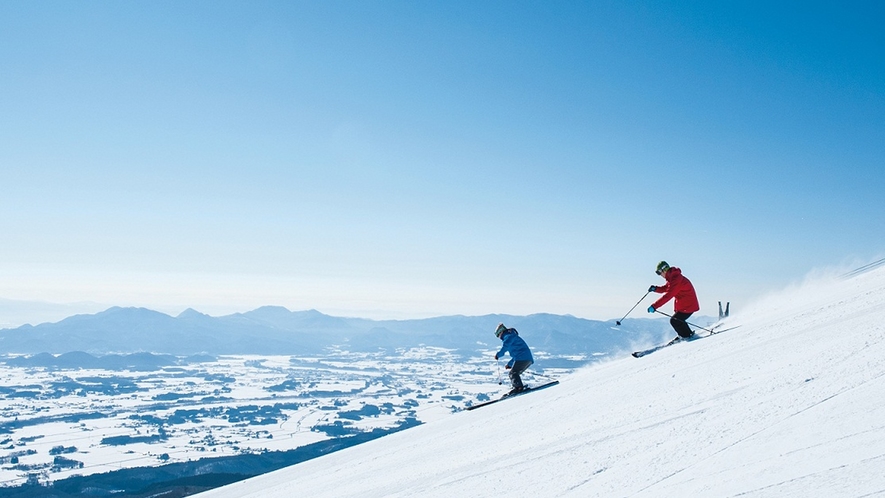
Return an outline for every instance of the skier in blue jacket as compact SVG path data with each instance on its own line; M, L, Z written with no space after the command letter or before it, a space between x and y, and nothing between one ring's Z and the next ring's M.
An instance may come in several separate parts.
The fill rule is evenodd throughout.
M533 357L529 348L525 341L520 337L515 328L507 328L503 323L499 323L495 332L496 337L500 338L503 342L502 348L494 355L497 361L505 352L509 353L511 357L510 361L506 364L505 368L510 370L509 376L512 384L512 389L507 395L518 393L526 389L520 377L520 376L527 368L533 364Z

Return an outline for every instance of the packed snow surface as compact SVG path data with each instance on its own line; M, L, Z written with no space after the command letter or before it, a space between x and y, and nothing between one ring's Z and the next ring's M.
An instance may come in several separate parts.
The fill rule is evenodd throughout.
M562 379L561 385L471 411L463 411L427 424L281 470L200 494L205 498L261 497L266 498L313 497L500 496L514 492L528 496L633 497L837 497L885 496L885 267L850 277L822 277L762 299L729 318L727 326L741 326L710 337L676 345L636 360L629 355L587 368Z

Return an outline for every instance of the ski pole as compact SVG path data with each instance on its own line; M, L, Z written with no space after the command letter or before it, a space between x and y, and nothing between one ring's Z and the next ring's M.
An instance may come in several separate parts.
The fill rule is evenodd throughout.
M499 385L502 385L503 383L501 376L500 369L500 363L498 359L496 357L497 376Z
M621 325L621 321L625 319L638 305L643 300L644 300L651 291L648 291L639 301L635 304L633 306L622 318L622 319L616 321L616 325L620 326Z
M539 376L549 379L557 380L555 379L557 378L547 375L532 371L531 374L537 376Z
M704 330L712 334L716 333L711 330L681 319L676 318L678 320L682 321L686 323L699 329ZM675 317L666 313L662 312L658 310L655 310L655 312L671 318L675 318Z

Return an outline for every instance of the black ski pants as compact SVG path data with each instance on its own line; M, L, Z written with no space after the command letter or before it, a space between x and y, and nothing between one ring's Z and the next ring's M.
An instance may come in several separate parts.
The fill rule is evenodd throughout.
M510 370L509 375L513 389L521 390L524 386L522 381L520 375L531 366L534 362L527 360L520 361L515 361Z
M675 312L669 322L679 337L686 338L691 337L693 333L686 321L693 313Z

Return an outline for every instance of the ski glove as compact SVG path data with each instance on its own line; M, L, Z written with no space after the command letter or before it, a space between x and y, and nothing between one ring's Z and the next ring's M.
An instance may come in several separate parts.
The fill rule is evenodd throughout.
M496 361L497 360L499 359L499 358L497 354L496 353L494 357Z
M654 307L652 306L651 305L648 309L648 313L654 313L656 311Z
M648 292L652 292L656 291L657 287L658 286L653 285L649 287Z

